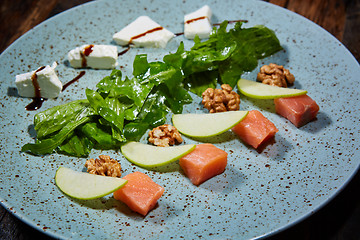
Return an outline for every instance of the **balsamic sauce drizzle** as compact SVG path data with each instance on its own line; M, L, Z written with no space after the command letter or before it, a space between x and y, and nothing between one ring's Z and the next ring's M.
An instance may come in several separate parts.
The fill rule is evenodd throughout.
M131 38L129 42L129 44L131 44L133 40L144 36L149 33L151 33L162 30L164 28L160 26L149 30L145 32L132 37Z
M164 28L160 26L149 30L145 32L132 37L130 39L126 49L118 53L118 56L120 56L124 54L130 50L130 45L131 45L133 40L136 39L137 39L146 35L147 34L162 30Z
M32 102L25 107L25 109L29 111L33 111L39 109L42 105L42 103L46 100L48 99L44 98L40 97L41 98L34 97Z
M130 46L129 45L126 49L118 53L118 57L119 56L123 55L130 50Z
M82 60L82 66L83 68L87 67L87 63L86 56L89 56L90 54L93 50L94 45L93 44L89 44L91 45L86 46L83 51L80 51L80 53Z
M230 23L242 22L246 23L249 21L247 20L228 20L228 23L232 24ZM222 23L214 23L213 26L218 26Z
M77 81L83 76L84 76L86 72L85 71L81 71L75 78L63 85L62 91L63 91L70 85Z
M37 76L36 73L44 69L46 67L44 66L34 72L34 73L31 77L32 82L34 86L35 92L35 97L31 100L33 101L24 108L29 111L33 111L39 109L44 101L48 99L41 97L39 84L38 84L37 80ZM85 71L81 71L75 78L63 85L62 91L64 91L68 86L77 81L83 76L85 75Z
M188 24L192 22L207 18L208 17L202 16L204 17L200 17L193 19L188 20L184 23ZM246 23L249 21L247 20L228 20L228 23L232 24L230 23L242 22ZM180 36L184 34L184 32L179 32L181 33L176 33L173 35L177 36ZM213 26L218 26L222 23L214 23Z
M191 19L186 21L185 24L187 24L200 20L208 18L206 16L202 16L197 18Z
M42 105L42 104L46 99L41 97L41 90L39 84L37 80L37 73L45 68L45 66L43 66L39 68L32 74L31 78L34 88L35 96L36 97L32 98L32 102L25 107L26 110L31 111L39 109Z

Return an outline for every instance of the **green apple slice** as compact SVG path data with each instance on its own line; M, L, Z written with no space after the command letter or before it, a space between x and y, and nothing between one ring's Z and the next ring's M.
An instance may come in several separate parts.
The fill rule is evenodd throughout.
M199 138L215 136L220 134L228 130L233 127L246 117L249 111L229 111L227 112L216 113L196 114L177 114L173 115L172 120L174 126L183 134L190 137L199 137Z
M258 82L253 81L244 79L240 79L237 84L239 90L242 94L251 98L262 99L272 99L279 98L292 97L301 95L305 95L307 92L306 90L294 89L272 86Z
M62 192L71 197L78 199L86 200L99 198L107 195L119 189L124 186L127 182L127 180L121 178L111 177L104 176L75 171L69 168L63 167L59 167L56 173L55 178L55 182L56 184Z
M129 142L121 147L121 151L126 158L131 162L137 165L145 168L162 166L177 160L194 150L196 146L195 144L189 144L176 146L166 147L159 147L138 142Z

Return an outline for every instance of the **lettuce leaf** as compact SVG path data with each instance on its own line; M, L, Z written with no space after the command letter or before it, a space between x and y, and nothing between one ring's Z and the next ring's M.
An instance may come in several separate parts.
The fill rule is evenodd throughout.
M70 136L77 127L91 120L91 118L87 116L80 119L71 121L64 126L58 133L48 138L41 140L37 139L36 143L32 144L30 143L26 144L22 147L21 151L26 152L30 152L35 155L41 155L50 154L54 152L56 148L60 146L65 140L69 136Z

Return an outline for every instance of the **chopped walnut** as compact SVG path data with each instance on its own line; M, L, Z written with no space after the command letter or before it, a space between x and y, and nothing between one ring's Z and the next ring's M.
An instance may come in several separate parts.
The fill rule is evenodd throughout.
M101 155L100 154L99 159L90 159L86 161L85 166L87 169L89 173L98 175L116 177L121 177L121 165L115 160L106 155Z
M164 147L168 147L169 145L173 145L177 143L181 143L183 141L180 134L177 129L173 126L166 124L154 128L152 131L149 132L149 137L148 141L153 144L157 146Z
M221 87L223 89L215 89L209 88L204 91L202 95L203 98L202 103L206 109L208 109L210 113L222 112L229 111L234 111L239 110L240 104L240 96L235 92L234 92L229 84L222 84Z
M295 79L294 75L290 73L288 69L285 69L282 65L278 65L273 63L268 64L270 65L265 65L260 68L260 72L257 75L257 81L259 81L265 84L275 86L282 87L286 87L289 85L293 85Z

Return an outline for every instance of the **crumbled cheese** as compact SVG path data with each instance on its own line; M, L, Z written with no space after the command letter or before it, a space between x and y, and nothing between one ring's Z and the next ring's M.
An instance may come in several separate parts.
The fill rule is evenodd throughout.
M39 68L36 70L18 75L17 74L15 82L19 95L23 97L28 97L30 98L37 97L35 91L36 93L35 87L33 81L36 73L36 80L38 84L40 91L40 96L44 98L57 98L62 89L62 84L57 75L55 71L57 64L55 61L51 66L48 65L42 68L44 69Z
M118 54L117 47L110 45L96 45L90 44L92 45L83 45L72 50L68 54L68 60L71 66L75 68L83 68L88 67L96 69L112 69L116 67L118 63L117 64Z
M208 38L212 30L211 22L210 22L212 14L210 7L206 5L201 8L195 11L184 16L184 36L189 39L194 39L195 36L198 35L200 39Z
M164 28L147 16L140 16L134 21L125 27L120 31L114 34L113 38L116 43L123 46L128 45L135 47L144 47L165 48L169 40L176 36L171 32Z

